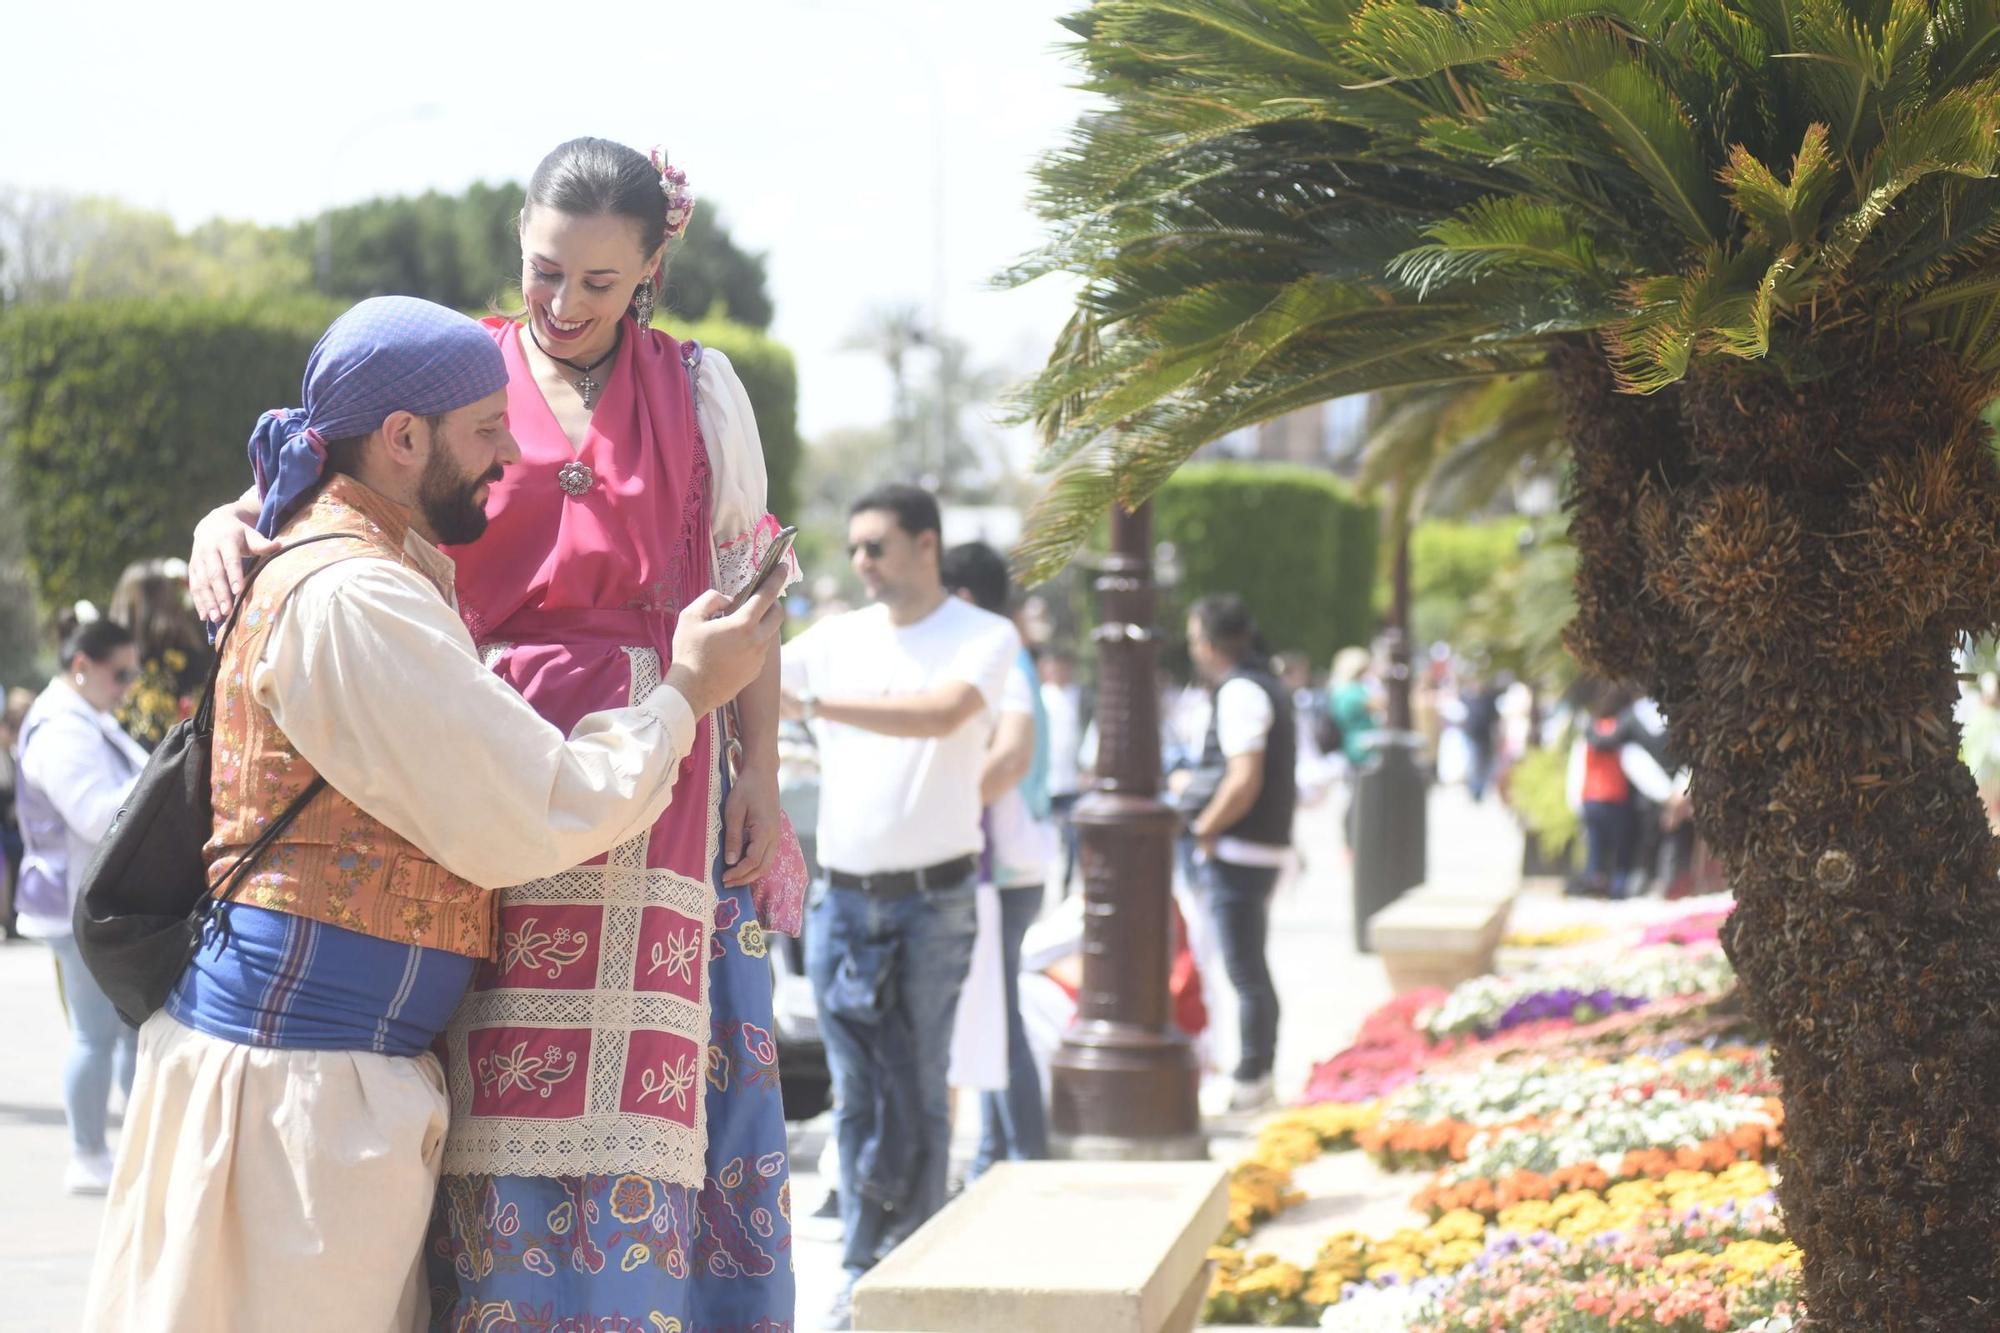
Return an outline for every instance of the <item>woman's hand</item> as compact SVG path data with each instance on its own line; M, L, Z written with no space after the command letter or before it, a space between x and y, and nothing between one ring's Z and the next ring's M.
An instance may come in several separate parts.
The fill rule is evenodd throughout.
M724 887L738 887L756 882L763 874L775 850L779 834L781 809L775 763L762 766L747 766L738 774L725 803L722 849L725 864Z
M279 543L260 534L255 527L243 520L234 502L211 511L197 525L189 561L189 586L194 608L203 620L219 624L229 613L243 587L245 565L276 547Z

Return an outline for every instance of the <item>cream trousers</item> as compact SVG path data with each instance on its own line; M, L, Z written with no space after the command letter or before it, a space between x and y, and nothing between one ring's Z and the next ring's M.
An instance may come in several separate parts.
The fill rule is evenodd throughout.
M90 1284L84 1327L92 1333L336 1333L419 1333L429 1321L422 1251L438 1177L449 1106L438 1061L428 1053L414 1059L363 1052L276 1050L242 1045L193 1031L161 1011L140 1030L138 1068Z

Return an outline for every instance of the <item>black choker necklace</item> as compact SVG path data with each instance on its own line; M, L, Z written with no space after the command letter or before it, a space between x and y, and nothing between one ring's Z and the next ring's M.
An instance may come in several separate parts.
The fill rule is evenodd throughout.
M586 366L551 353L540 342L531 320L528 326L531 338L544 356L579 373L581 377L576 384L586 410L593 409L596 396L602 386L594 379L594 372L616 354L622 342L622 322L618 327L617 335L612 348L594 362Z

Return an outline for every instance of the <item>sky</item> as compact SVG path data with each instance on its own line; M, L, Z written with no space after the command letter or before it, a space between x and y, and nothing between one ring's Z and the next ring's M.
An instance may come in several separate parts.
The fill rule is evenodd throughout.
M312 4L70 2L12 5L4 25L7 75L0 82L0 184L110 195L192 225L216 216L279 224L362 198L525 178L550 147L584 133L667 149L707 208L718 209L739 245L767 253L776 335L794 349L800 368L800 426L809 439L838 427L882 423L890 412L888 375L870 355L843 348L876 310L917 304L973 347L974 362L1022 377L1040 365L1069 308L1060 279L1002 293L988 288L990 276L1036 246L1044 226L1029 210L1030 169L1086 108L1058 21L1082 0L730 0L714 5L597 0L577 6L364 1Z

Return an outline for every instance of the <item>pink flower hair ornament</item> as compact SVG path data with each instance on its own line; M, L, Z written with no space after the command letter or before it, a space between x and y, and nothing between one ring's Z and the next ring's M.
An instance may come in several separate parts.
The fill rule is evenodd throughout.
M685 171L670 164L664 148L656 144L649 154L653 167L659 172L665 204L666 235L669 242L684 234L694 209L695 196L688 186Z

